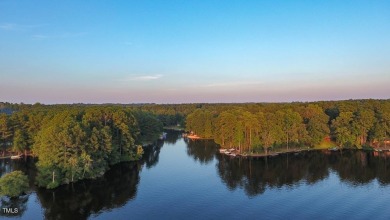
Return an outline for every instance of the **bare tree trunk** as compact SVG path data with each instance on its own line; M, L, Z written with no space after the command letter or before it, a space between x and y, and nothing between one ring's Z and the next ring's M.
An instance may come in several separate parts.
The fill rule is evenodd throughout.
M249 139L249 150L250 152L251 144L251 130L250 128Z
M289 138L287 133L287 151L289 148Z

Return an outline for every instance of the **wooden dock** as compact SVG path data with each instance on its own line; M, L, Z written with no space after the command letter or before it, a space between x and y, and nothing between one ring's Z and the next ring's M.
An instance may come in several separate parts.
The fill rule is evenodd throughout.
M290 150L274 152L264 153L259 153L249 154L236 152L234 156L236 157L249 158L257 158L268 157L272 157L284 154L290 154L299 155L300 152L303 152L320 150L322 149L290 149ZM224 154L226 153L222 153L220 150L220 153ZM232 155L228 154L226 155L230 155L230 156Z

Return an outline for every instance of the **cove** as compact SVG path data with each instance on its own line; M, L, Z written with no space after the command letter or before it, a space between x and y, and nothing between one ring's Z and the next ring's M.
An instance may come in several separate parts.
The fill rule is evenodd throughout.
M369 152L356 150L332 151L317 151L285 154L273 157L267 157L255 159L233 158L218 153L218 146L211 140L195 140L183 139L180 132L168 130L166 139L146 148L142 160L137 162L120 163L112 167L102 178L77 182L51 190L36 187L33 182L36 172L33 159L29 158L18 160L0 159L0 175L16 170L21 170L28 174L30 182L30 193L17 199L1 198L1 207L17 207L19 212L12 215L1 213L0 218L15 216L24 219L244 219L387 219L390 215L387 203L390 198L390 157L384 152Z

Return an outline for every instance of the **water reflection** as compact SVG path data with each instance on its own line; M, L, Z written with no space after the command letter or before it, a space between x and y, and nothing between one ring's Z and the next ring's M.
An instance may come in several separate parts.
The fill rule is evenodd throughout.
M380 153L376 152L352 151L344 151L340 153L335 153L331 154L328 158L328 162L331 168L337 172L341 180L352 185L362 185L371 182L376 179L380 184L384 185L388 185L390 182L390 174L386 171L390 170L389 161L390 158L387 152Z
M253 159L232 158L222 155L218 155L217 169L220 177L226 186L230 189L243 188L248 196L254 196L262 193L268 188L293 187L302 183L313 184L328 177L330 171L334 171L339 175L341 181L354 186L366 184L376 179L383 185L388 185L390 182L390 174L386 171L390 169L387 156L383 153L379 154L375 154L375 152L355 151L329 152L330 151L317 151L313 152L308 152L294 153L265 158Z
M165 139L164 142L170 144L176 144L177 141L181 139L182 135L182 132L180 131L170 130L166 130L167 134Z
M27 208L27 204L29 197L29 195L24 195L16 198L12 198L4 197L0 198L0 217L22 217ZM17 207L17 211L12 211L14 212L12 213L7 213L2 210L5 208L10 208L13 210Z
M226 188L230 190L243 189L247 197L255 197L262 194L267 190L273 188L293 188L304 184L313 185L328 178L331 172L338 175L341 182L346 183L352 187L364 185L376 180L383 185L390 185L389 158L388 152L342 151L333 152L329 151L306 152L286 154L273 157L255 159L233 158L218 153L218 147L212 140L185 140L186 146L186 153L172 156L173 161L177 156L188 157L204 165L199 169L217 170L216 181L222 180L222 184L217 187ZM15 170L21 170L28 174L30 181L30 190L36 193L39 203L30 203L28 194L16 199L1 198L1 208L16 207L20 209L17 216L23 216L26 212L28 204L33 204L42 207L45 219L86 219L107 211L121 207L131 202L136 198L142 168L151 169L158 165L160 153L164 143L181 146L183 142L178 142L181 138L181 132L169 131L165 141L159 141L154 145L145 148L142 160L138 162L122 163L112 167L102 178L75 183L52 190L37 188L33 184L36 171L33 160L28 158L24 160L14 160L6 159L0 160L0 175ZM159 178L169 178L175 184L181 181L181 176L171 177L169 167L164 167ZM146 182L148 190L158 188L151 183L159 185L159 181ZM163 189L173 196L176 192L168 187ZM145 203L153 205L155 201L148 199ZM165 200L157 196L152 199ZM143 200L138 196L137 201ZM34 216L27 216L27 218L34 218ZM198 172L190 175L199 175ZM167 208L161 204L162 209ZM185 186L191 189L191 185ZM174 204L173 198L170 204ZM187 169L184 165L183 169Z
M158 164L160 151L164 144L165 143L172 144L172 145L176 143L181 137L182 132L180 131L168 130L165 139L156 141L153 145L151 145L144 147L144 154L142 158L142 163L144 163L145 164L147 169L149 169L157 165Z
M35 165L36 159L31 157L22 157L22 159L14 160L9 159L11 158L4 159L0 159L0 177L7 173L17 170L23 171L28 177L30 181L30 187L34 187L34 183L37 170L36 169Z
M144 153L142 159L142 160L145 164L147 169L149 169L157 165L159 158L160 151L164 143L164 141L160 140L155 143L155 144L144 147Z
M135 198L137 191L137 186L139 182L139 175L140 165L137 163L123 163L116 165L105 174L104 177L96 180L84 181L60 187L55 190L46 190L41 188L37 190L37 195L41 204L44 209L44 214L46 219L86 219L92 214L120 207L124 205L130 200Z
M248 196L254 196L263 193L266 188L279 188L284 186L291 187L299 183L303 180L310 184L314 183L325 178L329 175L326 163L326 155L319 152L311 152L313 153L290 154L281 155L276 157L272 157L255 159L231 158L224 155L218 155L217 167L219 175L222 180L231 191L237 188L243 188Z
M187 144L187 155L191 157L196 161L198 161L202 164L207 164L214 160L217 150L216 144L211 140L196 140L184 139Z
M36 172L35 165L35 160L29 157L27 158L23 158L19 160L3 159L0 160L0 177L6 174L15 170L19 170L23 171L27 176L28 174L30 192L35 190L35 184L34 184ZM16 198L0 197L0 216L13 217L23 216L24 213L27 208L27 203L29 198L29 194ZM12 208L12 209L16 208L18 209L17 213L8 214L2 211L4 208Z

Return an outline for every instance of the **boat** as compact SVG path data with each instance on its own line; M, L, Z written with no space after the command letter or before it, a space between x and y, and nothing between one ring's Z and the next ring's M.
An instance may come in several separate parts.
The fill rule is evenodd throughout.
M187 138L194 139L200 139L200 137L196 135L187 135Z
M224 153L228 150L226 149L219 149L220 154L221 153Z
M10 157L12 158L10 159L20 159L21 157L21 155L15 155Z
M160 135L159 139L162 140L166 139L166 137L167 133L165 132L164 132Z
M337 151L339 149L336 147L332 147L334 148L330 148L327 150L333 151Z

